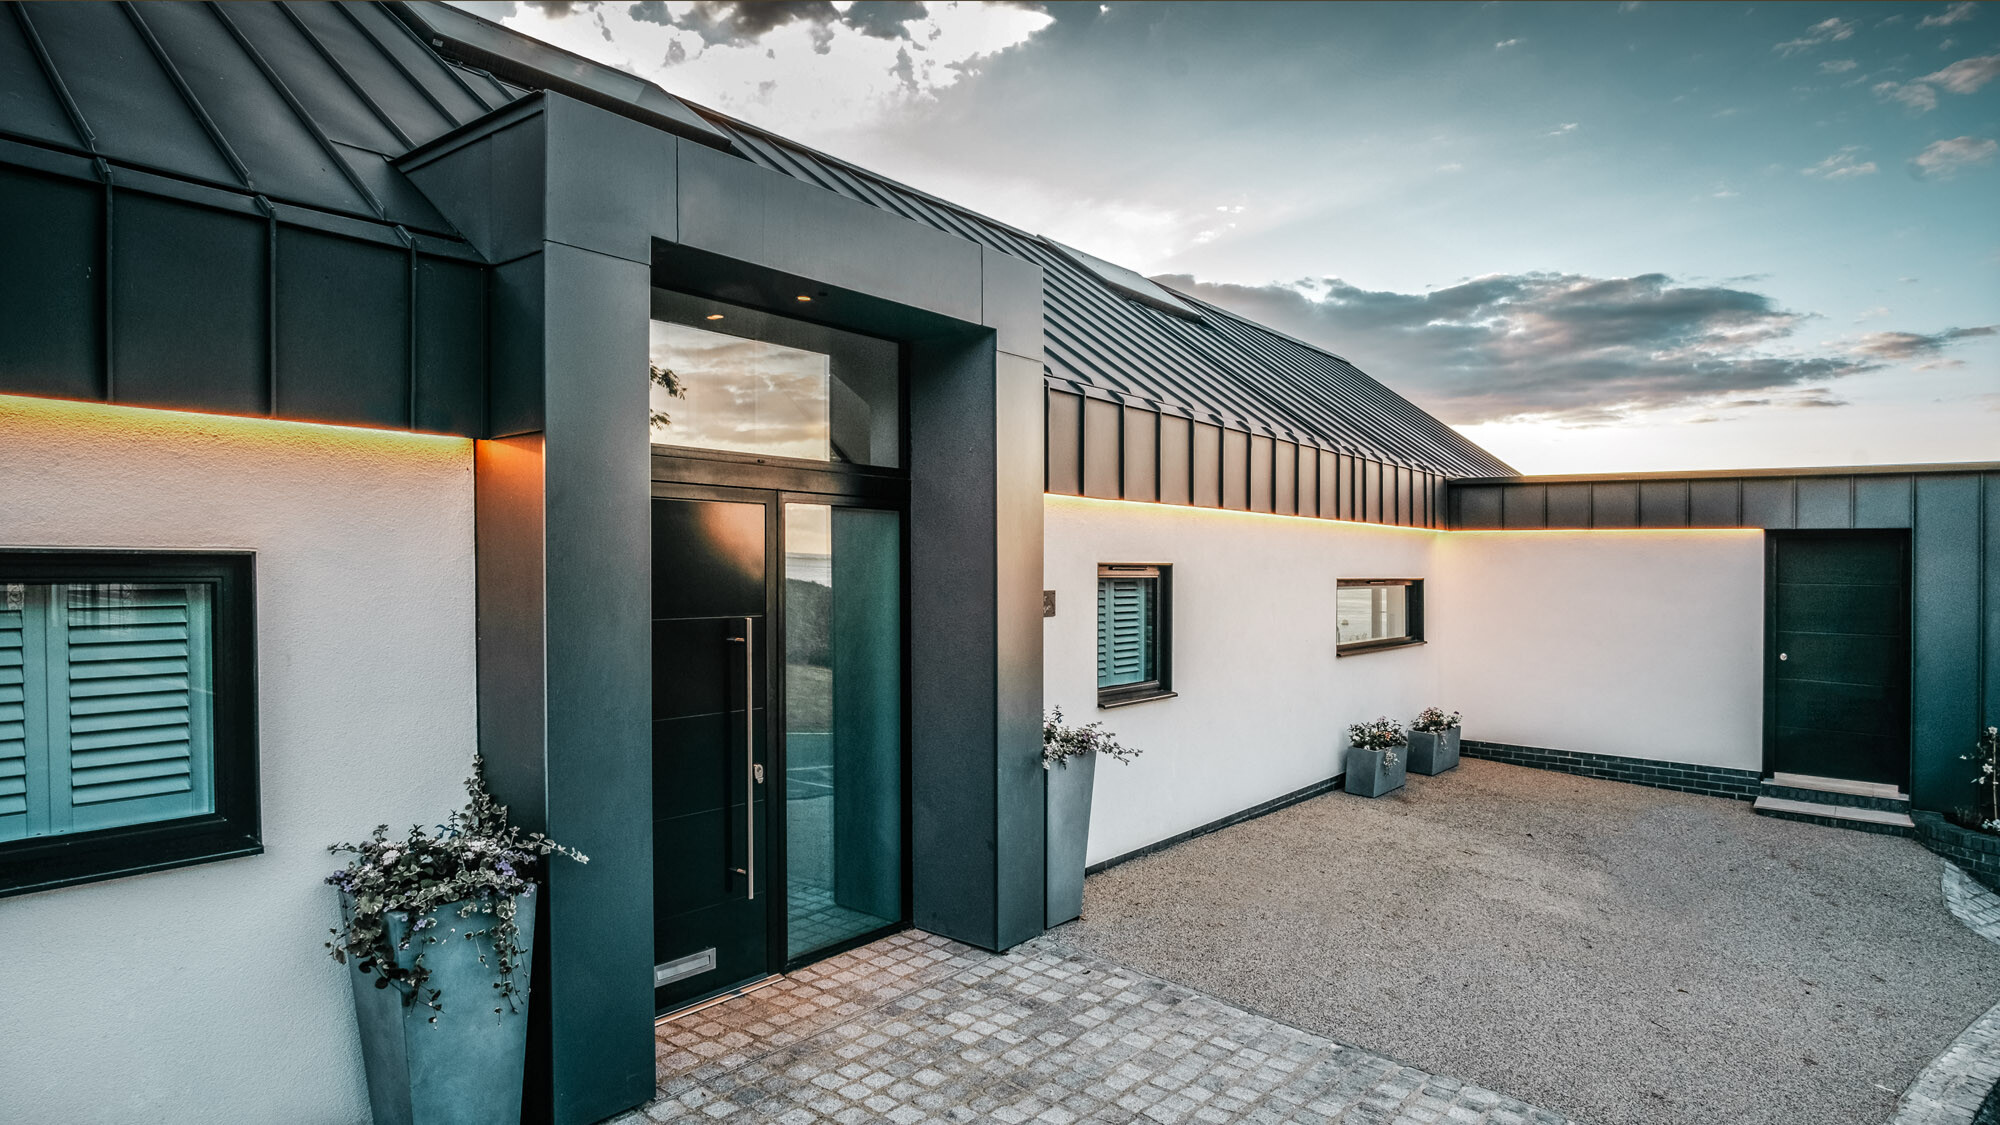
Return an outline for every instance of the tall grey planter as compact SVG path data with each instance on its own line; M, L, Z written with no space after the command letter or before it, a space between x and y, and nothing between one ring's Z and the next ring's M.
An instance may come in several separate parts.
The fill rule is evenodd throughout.
M527 1024L527 986L537 894L516 899L521 954L514 974L524 993L511 1012L496 999L497 972L493 937L454 937L498 922L492 915L456 916L461 902L432 910L440 942L401 952L397 961L406 968L420 948L431 971L430 987L441 990L441 1013L419 1003L406 1004L398 987L375 987L379 977L350 970L374 1125L486 1125L518 1122L521 1111ZM389 935L399 946L411 923L405 916L389 916Z
M1386 761L1389 751L1351 747L1347 750L1344 786L1349 793L1366 797L1376 797L1400 788L1405 784L1408 759L1408 747L1397 747L1393 764Z
M1442 731L1409 731L1408 762L1409 771L1428 776L1435 776L1458 766L1460 758L1460 728L1455 726Z
M1052 927L1081 917L1089 826L1097 754L1069 758L1046 770L1045 822L1046 840L1045 926Z

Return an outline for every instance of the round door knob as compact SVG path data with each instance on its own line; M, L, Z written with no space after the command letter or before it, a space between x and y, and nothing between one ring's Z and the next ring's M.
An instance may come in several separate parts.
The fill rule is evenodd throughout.
M1788 654L1780 653L1778 657L1779 661L1788 661Z

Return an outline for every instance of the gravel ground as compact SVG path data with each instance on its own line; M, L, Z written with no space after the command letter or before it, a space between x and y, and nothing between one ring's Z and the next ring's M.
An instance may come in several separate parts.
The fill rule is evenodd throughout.
M1671 1123L1877 1123L1888 1117L1903 1086L2000 996L2000 949L1971 933L1942 904L1939 860L1911 841L1759 817L1741 803L1468 759L1455 771L1372 801L1336 792L1090 877L1083 920L1055 931L1057 938L1335 1039L1603 1125Z

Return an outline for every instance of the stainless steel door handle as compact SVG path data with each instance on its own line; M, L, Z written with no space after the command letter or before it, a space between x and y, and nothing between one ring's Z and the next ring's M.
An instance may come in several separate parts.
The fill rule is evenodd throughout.
M745 867L730 869L746 877L746 900L755 900L755 841L754 810L755 784L762 780L762 771L754 759L754 662L753 619L747 616L742 619L743 636L728 639L743 644L745 681L745 812L746 818Z

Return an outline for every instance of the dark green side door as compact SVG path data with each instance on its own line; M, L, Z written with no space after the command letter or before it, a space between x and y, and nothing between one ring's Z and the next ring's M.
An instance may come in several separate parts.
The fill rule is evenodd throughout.
M1907 787L1909 765L1908 544L1906 532L1771 532L1769 538L1766 723L1766 756L1771 770Z

